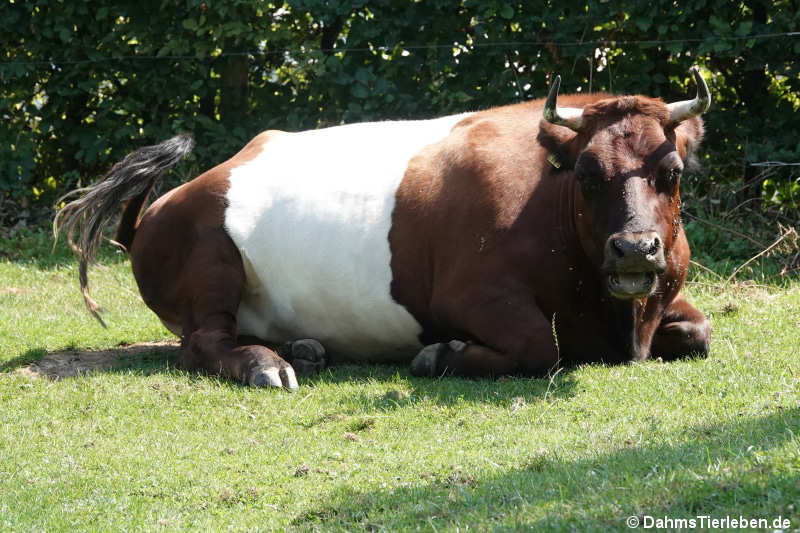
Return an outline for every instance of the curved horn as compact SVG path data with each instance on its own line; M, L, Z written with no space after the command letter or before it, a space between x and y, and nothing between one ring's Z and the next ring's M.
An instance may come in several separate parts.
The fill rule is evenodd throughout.
M557 75L552 84L543 109L543 118L549 122L567 127L575 131L580 131L582 124L582 117L583 109L579 108L561 108L557 107L557 98L561 80L560 75Z
M711 100L709 89L697 66L693 66L690 71L694 76L697 86L697 96L692 100L687 100L667 104L670 112L670 124L675 125L689 118L703 114L709 109Z

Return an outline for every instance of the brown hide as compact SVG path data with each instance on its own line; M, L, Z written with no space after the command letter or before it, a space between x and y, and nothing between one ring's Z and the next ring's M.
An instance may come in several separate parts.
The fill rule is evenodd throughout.
M225 195L228 189L231 170L253 159L260 151L263 144L280 132L269 131L260 134L231 159L161 197L145 213L136 229L130 252L133 269L143 299L169 329L181 336L181 349L178 363L186 368L225 375L253 386L281 386L291 389L298 387L293 367L285 359L259 342L251 343L252 339L237 339L236 316L245 282L245 273L240 253L224 229ZM318 352L313 341L300 341L283 356L291 356L304 349ZM123 222L130 222L133 216L123 216ZM300 366L301 360L295 359L294 364ZM131 210L137 207L131 202Z
M689 247L680 222L679 168L690 163L693 148L702 137L702 121L694 117L674 127L667 125L669 112L662 101L639 96L592 95L563 96L562 105L584 108L580 132L542 121L542 100L474 113L461 121L444 140L425 148L411 159L396 194L389 237L392 296L424 327L420 339L426 346L410 364L416 375L439 375L448 372L463 375L542 374L561 362L640 360L652 355L673 358L708 351L710 329L707 320L679 294L689 263ZM242 256L225 229L226 198L231 171L256 157L265 143L282 132L264 132L231 159L161 197L139 219L139 212L156 178L191 148L185 136L138 150L113 168L108 178L65 207L67 230L81 225L81 242L96 243L117 199L127 200L117 236L129 248L134 273L144 301L181 340L180 365L226 375L251 385L298 388L293 368L317 370L326 363L324 348L312 339L299 339L268 349L264 340L237 337L237 316L246 279ZM91 257L91 249L81 255L83 272ZM89 308L93 310L84 275L82 283ZM102 202L98 212L93 212L95 200Z
M242 263L238 251L224 230L225 195L228 188L230 171L254 158L260 151L261 145L280 132L268 131L255 137L235 156L192 180L168 192L156 200L145 212L135 231L136 236L130 247L132 266L143 300L173 332L180 335L182 331L191 331L209 310L186 304L200 292L207 291L204 281L210 271L220 268L229 270L228 281L217 290L237 296L231 313L235 314L244 277ZM132 233L123 226L132 216L128 211L138 208L132 201L123 214L118 233ZM208 305L212 308L216 305L212 298Z
M457 125L449 137L425 150L412 160L399 189L390 236L393 297L423 324L422 344L460 339L485 347L500 367L488 373L518 372L539 373L560 361L621 361L647 358L657 330L685 280L690 250L681 225L678 184L665 186L660 177L662 162L686 161L703 132L700 118L691 119L672 129L666 125L670 114L662 101L639 96L615 97L597 94L562 96L560 105L584 108L585 126L580 133L541 120L542 100L475 113ZM624 300L610 296L602 268L609 235L633 227L646 229L662 239L666 269L658 275L649 297ZM603 167L595 184L578 183L573 167L587 150ZM486 374L475 355L472 367L453 363L460 374ZM547 161L548 154L555 154L560 170ZM666 354L670 348L659 338L659 348ZM590 191L602 189L602 199Z

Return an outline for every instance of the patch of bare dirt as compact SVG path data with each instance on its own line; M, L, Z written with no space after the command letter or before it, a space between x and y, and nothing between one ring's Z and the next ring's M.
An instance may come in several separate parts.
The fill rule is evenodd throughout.
M101 371L110 369L118 365L121 359L135 356L161 348L178 348L179 344L177 340L173 341L145 342L132 344L113 349L92 351L78 350L68 350L50 353L35 363L18 368L16 372L32 377L45 377L55 380L82 375L94 371Z
M22 295L30 295L31 291L27 289L23 288L15 287L0 287L0 295L4 294L17 296Z

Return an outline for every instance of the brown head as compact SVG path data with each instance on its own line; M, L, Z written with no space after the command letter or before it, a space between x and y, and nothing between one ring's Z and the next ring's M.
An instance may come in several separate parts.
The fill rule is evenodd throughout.
M679 185L682 172L689 164L693 148L702 136L702 121L698 116L707 110L710 100L708 88L697 69L692 68L698 87L696 99L667 104L658 99L641 96L608 97L589 103L582 108L561 108L556 104L560 78L556 77L545 105L539 138L541 143L558 157L564 165L573 169L575 178L580 182L582 204L578 228L585 251L600 270L609 293L620 300L648 297L656 289L656 277L667 270L680 231L680 210ZM675 252L688 254L687 249Z

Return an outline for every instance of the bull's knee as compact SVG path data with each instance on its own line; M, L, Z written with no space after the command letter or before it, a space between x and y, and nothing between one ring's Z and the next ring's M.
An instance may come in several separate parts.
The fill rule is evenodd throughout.
M216 329L200 329L192 332L182 339L182 347L178 361L179 366L188 370L198 370L202 369L212 372L219 372L224 369L209 367L208 362L218 358L219 354L232 349L234 345L230 336L225 331Z
M660 357L665 360L669 360L690 357L706 357L710 351L711 326L708 320L704 317L698 320L670 322L661 326L654 337L651 349L651 357Z
M710 351L711 329L710 321L704 318L700 323L695 323L694 332L690 334L691 340L691 353L695 353L699 356L706 357Z
M427 346L421 350L411 363L412 374L418 376L434 376L451 375L475 378L494 377L518 373L521 369L518 359L509 355L475 343L467 343L457 340L453 340L447 343L440 343Z

